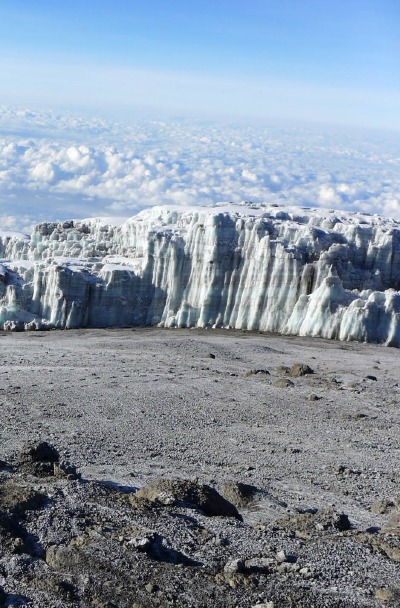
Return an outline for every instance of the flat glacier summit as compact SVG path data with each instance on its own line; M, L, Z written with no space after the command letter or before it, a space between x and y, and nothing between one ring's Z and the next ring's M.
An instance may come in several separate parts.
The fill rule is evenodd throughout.
M277 205L229 204L205 207L160 206L143 211L117 225L111 217L38 224L30 235L0 232L0 328L7 330L154 325L165 327L217 327L380 343L400 347L400 221L376 215Z

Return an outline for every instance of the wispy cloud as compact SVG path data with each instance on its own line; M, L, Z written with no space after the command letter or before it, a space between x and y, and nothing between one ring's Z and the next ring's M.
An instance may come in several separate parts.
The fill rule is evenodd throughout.
M266 66L263 73L247 75L243 71L239 76L228 72L213 74L198 71L182 71L170 69L142 69L125 65L104 62L100 65L73 53L31 56L2 53L0 57L0 70L2 81L2 102L9 104L24 104L26 99L38 107L57 107L63 110L77 111L82 110L100 113L111 112L114 116L121 115L127 116L139 108L146 108L148 113L161 112L177 115L219 117L226 116L259 119L276 118L330 122L354 125L400 129L398 109L400 105L400 91L386 88L317 83L302 76L289 78L277 75L275 70Z

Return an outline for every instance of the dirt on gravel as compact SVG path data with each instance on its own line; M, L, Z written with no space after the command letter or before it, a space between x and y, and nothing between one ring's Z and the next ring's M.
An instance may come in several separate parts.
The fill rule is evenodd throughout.
M1 333L0 380L0 606L137 608L180 607L206 608L367 607L400 607L400 453L398 433L400 419L399 350L381 346L218 330L162 330L153 328Z

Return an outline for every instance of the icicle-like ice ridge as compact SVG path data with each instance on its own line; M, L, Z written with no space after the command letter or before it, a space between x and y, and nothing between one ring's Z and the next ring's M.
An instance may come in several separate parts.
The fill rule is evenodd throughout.
M41 224L35 228L31 236L0 234L0 327L5 329L64 328L145 325L159 325L169 327L226 327L350 340L375 341L400 347L400 223L382 217L305 208L227 204L209 208L156 207L142 212L119 226L112 226L100 219Z

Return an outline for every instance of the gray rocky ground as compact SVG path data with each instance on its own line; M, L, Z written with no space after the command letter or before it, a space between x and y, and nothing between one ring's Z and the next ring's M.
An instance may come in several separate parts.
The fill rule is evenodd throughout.
M110 329L1 334L0 379L1 435L0 458L0 605L47 607L76 606L132 608L177 607L359 607L400 606L400 472L399 425L400 419L399 350L379 346L212 330ZM57 449L37 446L44 441Z

